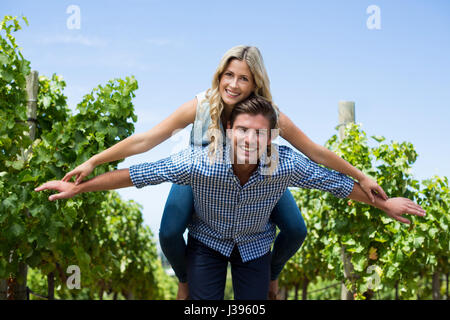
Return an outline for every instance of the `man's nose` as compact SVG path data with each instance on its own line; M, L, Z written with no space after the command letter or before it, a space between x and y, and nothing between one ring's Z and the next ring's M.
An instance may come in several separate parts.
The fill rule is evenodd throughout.
M257 143L257 138L256 131L251 129L246 131L245 140L246 144L251 145L256 145Z

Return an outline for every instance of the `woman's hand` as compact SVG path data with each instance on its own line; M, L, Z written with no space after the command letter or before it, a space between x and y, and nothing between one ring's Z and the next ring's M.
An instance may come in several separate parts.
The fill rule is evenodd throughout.
M385 192L384 191L377 183L377 182L367 176L364 176L359 182L360 185L363 190L367 195L372 202L375 202L375 200L373 192L374 192L379 195L382 199L387 200L389 199Z
M82 182L84 178L88 176L95 168L95 166L89 159L82 164L78 166L74 169L65 175L62 180L64 182L69 182L72 177L76 175L75 185L77 185Z

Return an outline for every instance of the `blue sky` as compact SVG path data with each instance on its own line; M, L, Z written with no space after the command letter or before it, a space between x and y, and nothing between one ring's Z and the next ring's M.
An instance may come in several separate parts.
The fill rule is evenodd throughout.
M109 79L134 75L140 84L134 102L138 119L135 132L144 132L165 118L179 106L210 86L212 77L222 55L231 47L241 44L256 45L262 53L271 82L271 88L275 103L315 142L322 144L334 134L338 119L338 100L353 100L356 105L356 118L368 135L383 135L389 140L412 142L419 156L412 170L416 178L422 180L435 175L450 176L450 2L417 0L403 1L360 0L336 1L166 1L28 1L17 0L0 2L0 15L25 15L31 24L17 34L17 39L32 67L42 75L51 76L53 72L63 76L67 84L66 93L71 109L97 85L106 83ZM157 235L165 201L170 188L170 183L138 190L134 188L123 189L119 193L126 199L133 199L142 204L145 221ZM147 153L128 158L120 164L121 168L145 161L153 161L167 156L176 148L187 146L188 129ZM369 29L365 23L371 15L365 11L372 4L380 9L380 29ZM66 11L71 4L80 8L80 29L69 29L66 24L70 16Z

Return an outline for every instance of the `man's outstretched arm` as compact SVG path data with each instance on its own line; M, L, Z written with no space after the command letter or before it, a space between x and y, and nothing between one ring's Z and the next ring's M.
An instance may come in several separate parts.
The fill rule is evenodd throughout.
M68 182L60 181L50 181L35 189L35 191L50 190L55 190L60 192L50 196L48 200L53 201L53 200L70 198L82 192L103 191L116 189L133 186L141 188L147 185L153 185L168 182L185 185L190 185L191 169L194 158L200 154L194 154L193 148L189 148L168 157L152 163L145 163L131 166L129 169L121 169L105 173L77 185Z
M374 195L375 199L375 202L372 202L365 193L357 182L355 182L352 192L349 194L348 198L356 201L365 203L373 206L378 208L386 213L390 217L394 219L403 223L410 224L410 221L402 216L402 214L411 214L419 216L425 216L425 210L420 206L409 199L400 197L394 198L390 198L386 201L377 195Z
M50 190L57 190L59 193L51 195L49 198L50 201L61 199L71 198L78 194L85 192L100 191L110 190L133 186L133 184L130 178L129 170L128 168L108 172L76 185L73 183L61 181L49 181L36 188L35 191Z

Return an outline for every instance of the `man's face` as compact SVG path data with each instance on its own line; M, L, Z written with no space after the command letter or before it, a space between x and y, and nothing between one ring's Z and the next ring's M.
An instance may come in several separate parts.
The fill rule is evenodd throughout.
M268 119L262 115L240 114L236 118L233 124L233 128L230 128L230 123L228 123L227 129L227 134L231 141L232 145L232 150L234 157L235 164L257 164L259 159L263 153L267 150L267 146L271 144L270 135L270 124Z

